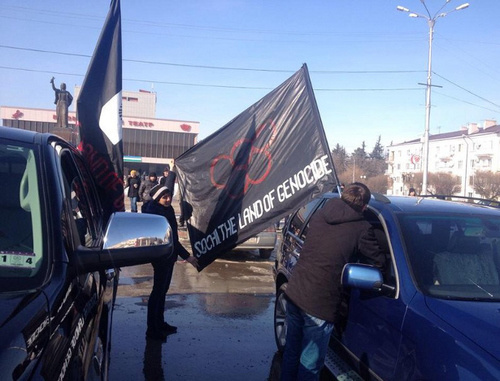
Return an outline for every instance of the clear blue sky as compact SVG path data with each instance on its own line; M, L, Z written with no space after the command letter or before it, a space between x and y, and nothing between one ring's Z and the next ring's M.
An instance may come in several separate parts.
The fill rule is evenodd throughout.
M122 0L123 88L127 90L154 89L158 94L157 118L200 121L200 138L205 138L280 84L307 62L322 119L331 149L339 142L350 153L364 141L370 152L379 135L383 146L421 137L425 126L425 87L417 84L425 83L428 57L428 25L424 19L415 19L395 9L399 4L419 13L426 13L420 0L191 0L176 1L156 0ZM54 109L50 77L55 76L57 85L64 81L70 91L81 84L109 7L108 0L26 0L0 0L0 73L2 80L0 91L0 105ZM433 88L430 134L455 130L468 123L496 119L500 124L500 45L500 0L469 0L470 7L437 20L433 48L433 84L444 86ZM426 0L432 15L444 4L446 0ZM449 11L465 1L451 0L444 10Z

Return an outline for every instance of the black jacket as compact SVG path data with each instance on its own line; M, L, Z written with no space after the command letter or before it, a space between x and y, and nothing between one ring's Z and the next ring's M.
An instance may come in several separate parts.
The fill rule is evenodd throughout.
M146 180L142 181L139 190L139 197L141 201L145 202L150 200L153 198L149 195L151 190L154 186L158 185L158 181L151 181L148 177Z
M190 254L179 241L178 236L178 232L177 223L174 210L172 206L165 207L154 200L151 200L144 203L141 208L141 213L147 213L160 215L165 217L168 221L170 226L171 226L174 245L174 254L186 259L190 256Z
M139 176L133 177L129 176L127 179L128 194L126 195L129 197L139 197L139 190L141 182L140 178ZM137 184L137 187L133 186Z
M174 194L176 177L177 176L175 172L171 171L169 171L167 175L168 176L162 176L159 180L159 184L162 185L166 186L170 191L173 198Z
M379 246L370 223L364 219L363 214L354 210L341 199L330 199L324 207L314 214L310 221L303 248L298 261L294 269L286 290L287 297L306 313L330 322L335 322L341 298L342 287L340 281L342 271L345 264L351 262L356 262L360 255L371 259L374 265L382 268L385 262L385 258Z

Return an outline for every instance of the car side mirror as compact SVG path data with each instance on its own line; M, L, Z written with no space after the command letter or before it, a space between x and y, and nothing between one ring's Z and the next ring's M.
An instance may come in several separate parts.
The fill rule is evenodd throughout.
M173 255L172 231L166 218L157 215L137 213L115 212L109 220L104 238L104 244L102 249L88 248L81 246L77 249L74 256L78 273L83 273L121 267L132 266L151 262L164 256Z
M393 296L395 293L395 287L383 283L383 277L380 269L370 265L349 263L344 266L341 277L341 282L343 286L365 290L380 292L388 296Z

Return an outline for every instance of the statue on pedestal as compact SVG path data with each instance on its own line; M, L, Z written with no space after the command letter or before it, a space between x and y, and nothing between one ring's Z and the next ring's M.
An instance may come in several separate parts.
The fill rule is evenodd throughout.
M53 76L50 82L55 93L55 99L57 120L56 125L57 128L68 128L68 109L72 102L73 98L71 94L66 89L66 83L61 83L60 89L57 89L54 84L54 78Z

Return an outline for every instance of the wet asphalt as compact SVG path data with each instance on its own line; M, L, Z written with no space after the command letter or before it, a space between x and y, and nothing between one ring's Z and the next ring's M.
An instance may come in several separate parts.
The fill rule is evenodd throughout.
M152 265L144 265L122 269L113 320L111 357L109 377L113 380L276 380L279 374L280 358L276 353L273 328L274 288L271 268L274 261L274 255L268 260L260 259L257 252L240 252L234 251L224 255L199 273L189 263L178 261L175 266L173 279L166 301L166 321L178 327L178 332L169 336L165 343L145 338L147 303L152 284Z

